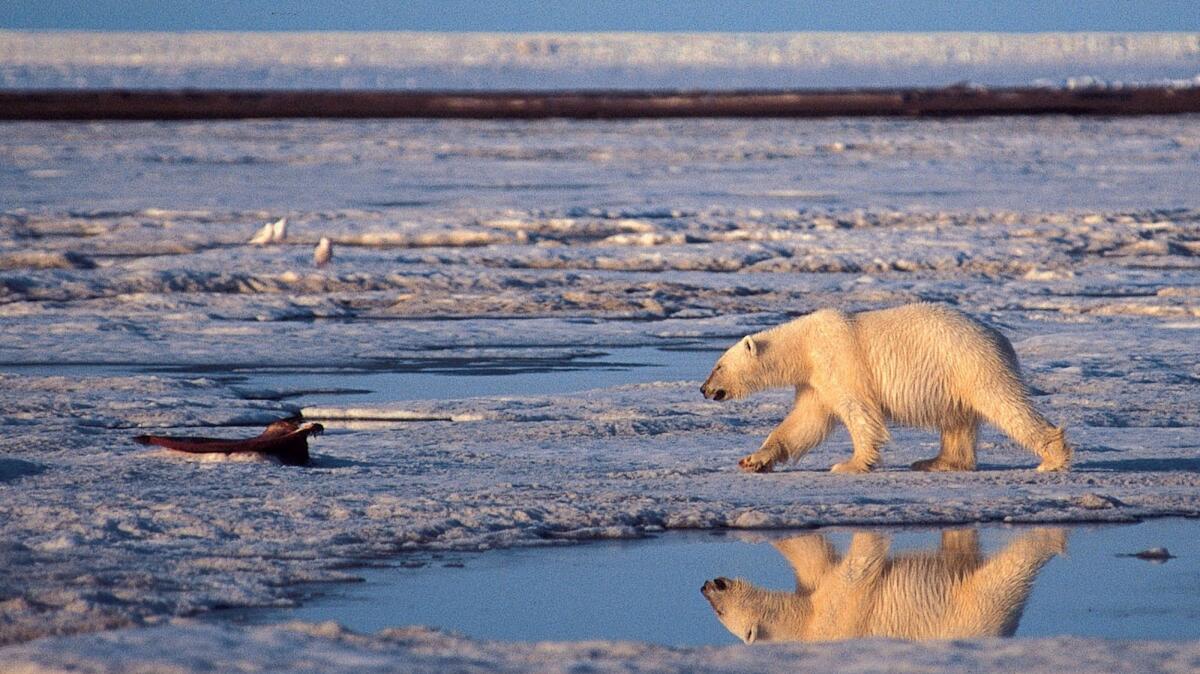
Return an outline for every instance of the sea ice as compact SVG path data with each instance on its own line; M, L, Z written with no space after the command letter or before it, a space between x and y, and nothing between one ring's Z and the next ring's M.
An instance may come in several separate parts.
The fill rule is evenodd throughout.
M152 33L0 31L0 88L109 87L455 89L722 88L805 87L1041 85L1074 87L1122 86L1133 81L1195 87L1200 48L1193 33L777 33L773 34L583 33L500 34L476 33L244 33L230 32Z
M349 579L353 564L405 552L545 545L662 530L896 523L1123 521L1167 515L1200 516L1200 355L1193 344L1200 324L1200 120L1162 119L691 121L592 123L287 122L152 124L7 124L0 143L6 174L0 189L0 541L0 660L27 671L60 671L79 661L97 670L260 666L302 669L542 668L589 661L607 668L654 662L665 670L776 668L805 664L911 662L915 670L1020 662L1023 669L1195 669L1197 644L1063 640L916 645L888 642L756 650L676 651L631 644L492 645L410 627L366 637L327 626L273 626L243 630L176 619L220 607L288 605L299 582ZM932 433L898 428L880 472L851 478L826 472L850 452L845 435L772 475L743 475L735 468L788 409L787 391L722 406L700 398L705 365L692 374L564 393L516 389L479 396L467 381L456 395L312 404L238 379L244 373L444 371L532 355L553 363L614 347L713 348L819 306L865 309L919 300L951 303L997 327L1012 339L1041 407L1078 448L1071 473L1035 475L1030 457L990 430L982 439L978 473L938 475L909 472L908 463L937 453ZM201 462L132 444L138 433L238 436L297 411L319 419L329 431L313 443L314 467ZM288 240L270 247L245 245L254 228L286 215ZM338 247L337 263L316 270L310 256L321 236Z

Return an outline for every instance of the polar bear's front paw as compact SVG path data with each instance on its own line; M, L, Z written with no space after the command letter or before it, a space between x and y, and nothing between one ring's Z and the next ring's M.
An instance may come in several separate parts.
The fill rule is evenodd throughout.
M759 454L751 454L739 460L738 465L742 471L750 473L768 473L773 471L774 461L758 455Z
M859 474L869 472L874 467L857 462L852 459L848 461L835 464L831 468L831 472L835 473L852 474Z

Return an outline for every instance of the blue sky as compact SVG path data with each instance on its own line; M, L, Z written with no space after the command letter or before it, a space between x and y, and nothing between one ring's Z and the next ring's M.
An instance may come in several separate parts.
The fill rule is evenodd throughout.
M405 30L428 31L815 31L1200 31L1200 0L837 0L809 1L725 0L343 0L36 0L6 0L0 3L0 27L22 29L154 30Z

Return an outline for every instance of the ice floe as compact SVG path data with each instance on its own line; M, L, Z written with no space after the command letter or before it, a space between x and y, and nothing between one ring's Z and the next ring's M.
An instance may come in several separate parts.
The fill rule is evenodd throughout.
M329 626L236 629L171 620L227 606L287 605L300 582L350 579L349 565L404 552L547 545L676 529L808 527L819 524L1112 521L1200 513L1200 359L1193 333L1200 324L1198 122L1191 117L1154 120L823 121L819 122L505 123L18 124L7 127L0 149L20 169L82 170L95 179L64 184L13 172L0 188L0 537L0 642L128 626L159 626L8 646L0 659L32 671L59 671L70 656L95 667L202 668L230 650L213 644L271 643L259 662L291 663L293 654L325 653L333 670L350 654L429 669L457 666L447 650L478 654L484 667L537 668L561 652L565 664L592 647L488 644L413 628L364 637ZM1045 414L1066 427L1078 453L1072 473L1037 475L1028 456L991 431L982 436L979 472L947 475L914 474L904 467L937 451L932 433L898 428L881 472L854 478L827 473L850 449L844 435L774 475L742 475L735 466L787 411L787 392L717 407L696 390L707 369L554 391L462 389L421 397L420 378L402 399L338 402L336 390L318 402L248 379L263 373L416 372L422 376L546 369L618 346L714 350L750 332L822 306L863 309L919 300L952 303L1009 335ZM1195 644L1050 641L914 646L899 643L696 652L607 643L593 656L616 667L640 657L674 669L783 667L801 656L868 663L907 658L930 669L955 661L992 666L1008 653L1031 671L1087 662L1109 670L1134 651L1165 672L1193 668ZM300 411L326 425L307 470L256 462L199 462L132 443L142 433L234 437ZM272 246L246 246L247 233L286 214L288 239ZM312 268L312 249L323 236L338 247L337 264ZM315 194L313 184L346 185L345 192Z

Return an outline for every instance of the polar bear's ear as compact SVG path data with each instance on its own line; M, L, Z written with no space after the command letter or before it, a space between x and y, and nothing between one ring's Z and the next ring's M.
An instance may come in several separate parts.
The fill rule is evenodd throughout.
M756 356L758 351L757 343L749 336L745 336L742 341L742 345L751 356Z

